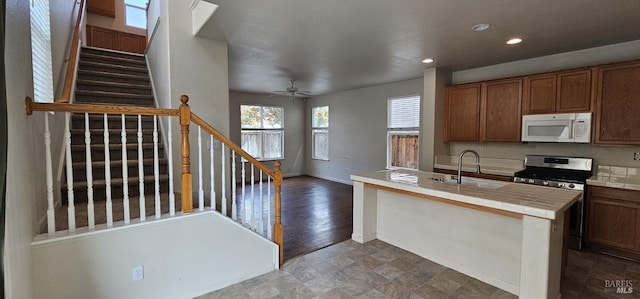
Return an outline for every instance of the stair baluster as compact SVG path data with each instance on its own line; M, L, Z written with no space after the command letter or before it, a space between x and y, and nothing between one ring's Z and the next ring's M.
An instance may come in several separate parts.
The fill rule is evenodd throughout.
M172 150L173 146L172 139L172 127L171 123L172 119L170 117L166 120L168 125L167 134L168 146L166 147L168 150L167 154L168 162L169 189L169 210L170 216L175 216L175 194L174 190L173 171L173 159Z
M241 180L242 184L241 189L242 214L242 224L244 225L248 225L247 216L246 209L247 211L246 196L246 180L245 161L243 158L241 161Z
M93 179L92 166L91 145L91 141L89 123L89 114L85 112L84 116L85 124L85 160L86 170L87 192L87 200L88 228L92 231L95 227L94 202Z
M146 220L146 212L145 191L144 178L143 145L142 147L143 139L142 126L141 115L138 115L138 129L137 133L138 149L138 169L139 185L139 189L140 221L142 222Z
M227 216L227 203L226 194L225 173L226 173L225 166L225 146L221 146L221 166L222 168L220 178L221 176L221 193L222 191L221 197L222 195L221 202L221 211L223 215Z
M232 164L231 168L232 168L231 178L232 182L231 186L232 208L232 219L236 221L237 221L237 206L236 199L237 201L236 188L236 152L233 150L231 150L232 156Z
M267 198L269 199L269 203L267 209L267 226L268 224L267 231L267 238L271 240L273 240L272 232L271 213L271 176L267 176Z
M122 154L121 152L122 162L123 196L123 200L124 220L125 224L130 223L130 204L129 200L128 177L128 168L127 145L127 140L125 120L125 116L123 113L121 116L121 132Z
M161 216L161 204L160 197L159 168L159 163L158 134L157 121L157 117L155 114L153 117L153 133L152 138L153 136L154 156L154 175L155 197L155 218L160 220Z
M201 133L202 129L199 125L198 128L198 176L199 174L198 181L198 207L199 211L204 211L204 196L203 179L202 156L202 135Z
M216 209L216 201L215 184L214 151L214 142L213 135L210 135L210 149L209 147L210 153L210 174L211 180L210 189L211 209L215 211Z
M71 135L69 126L70 118L70 114L68 111L65 115L65 133L66 151L65 149L66 157L66 175L67 181L68 203L68 222L69 232L71 233L75 232L75 206L74 202L73 177L73 172L71 154Z
M259 175L259 193L260 191L259 197L259 201L258 212L259 210L258 226L260 234L264 234L264 230L263 215L264 211L263 210L263 172L264 171L260 170Z
M113 210L112 201L111 178L110 150L109 145L110 141L108 120L108 114L104 113L104 144L105 166L105 177L106 199L106 209L107 227L113 227Z
M51 154L51 137L48 117L49 113L45 113L45 132L44 136L45 146L46 176L47 200L47 221L48 235L52 237L55 233L55 211L54 204L53 181L52 163Z
M250 201L251 207L250 205L251 221L250 226L253 231L257 230L256 229L255 212L254 210L255 202L255 183L254 166L255 165L251 164L251 203Z

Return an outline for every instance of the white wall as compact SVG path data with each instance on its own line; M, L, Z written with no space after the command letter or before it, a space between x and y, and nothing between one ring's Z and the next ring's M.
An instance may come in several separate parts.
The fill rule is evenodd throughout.
M302 174L304 161L305 119L305 104L303 98L297 98L293 100L289 97L275 96L270 97L264 94L260 94L241 92L230 92L230 137L233 142L240 145L241 140L240 109L240 105L245 104L255 104L281 106L284 107L284 160L279 161L282 163L281 168L284 176L296 176ZM273 170L274 162L266 161L265 164Z
M175 1L152 1L149 11L149 23L154 24L160 16L158 28L148 48L147 57L154 87L156 92L156 100L159 107L168 108L178 108L181 104L179 100L181 95L185 94L189 96L189 103L191 110L223 134L229 137L229 104L227 43L192 36L192 17L189 0L177 0ZM179 183L180 173L180 149L179 145L180 129L175 118L172 124L174 172L174 177ZM195 145L197 141L197 128L192 125L190 129L191 151L191 171L194 176L194 191L197 186L197 149ZM209 190L209 177L207 168L204 178L205 185L204 190ZM207 157L203 165L209 165ZM180 192L178 182L175 191ZM221 168L216 160L216 168Z
M87 17L86 21L88 25L97 27L106 28L118 31L130 33L140 35L146 35L146 29L142 29L134 27L127 26L125 18L125 7L124 0L114 0L115 8L115 18L113 18L106 16L89 13ZM155 0L151 0L151 3L156 2L164 2L166 1Z
M453 72L453 84L457 84L515 76L574 68L636 59L640 59L640 40L551 55L474 69ZM450 143L450 155L457 155L463 150L468 148L477 150L481 157L513 159L523 159L525 154L558 155L590 157L595 159L595 163L599 165L615 165L631 167L640 167L640 161L633 161L633 152L640 152L640 146L601 146L577 144L547 144L541 143L519 144L481 143Z
M420 146L420 170L428 171L432 171L436 155L447 155L449 152L449 144L444 142L444 131L445 115L444 110L445 104L442 99L445 97L445 87L451 80L451 72L441 69L429 68L424 70L423 83L423 99L421 108L422 112L421 123L422 126Z
M44 126L43 113L37 112L30 116L26 116L24 100L26 96L33 96L33 87L31 53L30 32L29 1L17 0L7 0L6 7L5 73L8 123L8 163L5 241L5 297L10 298L33 298L32 271L32 260L30 250L30 244L38 229L38 221L44 214L46 209L43 130ZM70 1L55 0L51 2L50 14L52 34L52 53L54 82L60 82L73 16L74 2ZM58 134L52 131L52 156L55 162L59 149ZM60 122L51 121L52 128L59 128Z
M74 1L62 0L50 0L50 11L51 33L52 45L51 43L54 83L55 91L55 97L58 98L62 93L62 89L64 81L64 77L66 70L70 44L75 25L77 15L76 14L78 4Z
M305 108L305 115L310 115L312 107L324 105L329 105L330 124L329 133L329 161L311 159L310 118L306 117L305 126L306 145L305 173L312 176L345 183L351 183L349 176L353 174L382 169L386 167L387 100L389 97L422 94L423 90L423 78L409 80L340 92L312 98L308 101Z
M274 270L278 268L278 246L225 217L212 211L198 214L97 233L91 235L33 245L35 298L98 298L192 298ZM132 282L132 268L143 265L144 279Z

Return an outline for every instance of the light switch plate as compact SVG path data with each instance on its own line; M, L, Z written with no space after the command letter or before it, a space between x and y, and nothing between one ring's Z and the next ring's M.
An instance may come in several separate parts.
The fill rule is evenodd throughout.
M634 160L640 160L640 152L634 152Z

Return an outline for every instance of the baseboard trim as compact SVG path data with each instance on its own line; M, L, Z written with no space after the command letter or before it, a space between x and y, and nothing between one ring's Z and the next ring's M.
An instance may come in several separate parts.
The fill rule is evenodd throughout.
M335 182L349 185L353 185L353 181L349 180L343 180L331 177L320 175L311 174L307 174L308 176L315 177L317 178Z

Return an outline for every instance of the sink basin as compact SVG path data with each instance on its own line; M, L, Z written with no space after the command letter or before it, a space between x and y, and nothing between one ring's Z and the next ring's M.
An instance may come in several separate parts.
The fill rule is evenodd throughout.
M504 182L494 181L482 179L478 179L466 177L462 177L461 185L468 186L485 189L498 189L506 185L508 183ZM440 181L444 183L451 184L457 184L456 176L444 176L436 179L434 176L433 180Z

